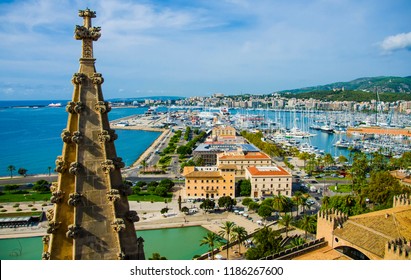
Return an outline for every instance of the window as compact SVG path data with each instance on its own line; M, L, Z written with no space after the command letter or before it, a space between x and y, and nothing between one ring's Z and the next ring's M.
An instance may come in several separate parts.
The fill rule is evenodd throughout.
M188 189L190 189L189 185L187 188Z
M194 183L197 183L197 180L194 180Z
M197 189L196 185L194 188L195 189Z

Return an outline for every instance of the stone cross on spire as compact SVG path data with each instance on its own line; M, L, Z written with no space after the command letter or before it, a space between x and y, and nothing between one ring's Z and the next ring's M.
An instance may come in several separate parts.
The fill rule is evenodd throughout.
M91 10L87 8L86 10L79 10L79 16L84 18L83 26L76 25L75 29L74 36L76 40L83 40L82 49L82 58L93 58L93 46L92 41L96 41L100 38L101 34L101 27L92 27L91 18L96 18L96 12Z

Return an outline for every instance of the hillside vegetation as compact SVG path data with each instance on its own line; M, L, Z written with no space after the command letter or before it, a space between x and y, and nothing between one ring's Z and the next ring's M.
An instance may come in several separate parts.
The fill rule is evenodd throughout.
M364 91L373 93L377 91L380 93L411 93L411 76L405 77L401 77L383 76L381 77L371 77L359 78L352 81L346 82L338 82L325 85L316 86L290 90L281 91L280 93L289 93L294 94L312 92L331 91L335 89L340 89L344 88L345 91Z

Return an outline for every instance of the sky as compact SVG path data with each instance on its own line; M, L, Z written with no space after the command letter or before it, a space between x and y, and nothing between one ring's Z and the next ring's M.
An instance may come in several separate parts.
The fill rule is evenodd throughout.
M233 95L248 93L253 94L267 94L277 91L351 80L362 77L383 76L411 76L411 1L407 0L184 0L106 0L102 1L70 0L18 0L14 1L0 1L0 100L71 100L73 88L71 81L72 74L78 71L81 52L81 41L74 40L73 33L75 25L82 25L82 18L78 17L78 10L89 8L98 14L91 24L101 27L101 38L93 44L97 71L104 76L103 92L105 99L156 96L208 96L214 93Z

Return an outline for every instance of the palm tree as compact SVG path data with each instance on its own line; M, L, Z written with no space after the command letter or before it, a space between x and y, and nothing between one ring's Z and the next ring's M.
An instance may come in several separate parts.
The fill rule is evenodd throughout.
M208 245L211 251L212 258L214 261L214 248L217 244L217 243L220 239L220 237L216 234L213 232L208 232L206 236L200 241L200 246L204 245Z
M300 221L300 226L305 232L305 239L307 239L307 232L311 232L314 231L315 227L315 220L314 216L304 215Z
M232 238L236 241L238 242L238 247L239 247L238 251L240 255L241 254L240 250L241 246L241 244L246 238L248 234L244 227L236 226L232 229Z
M10 177L13 178L13 171L17 170L16 169L15 166L11 165L10 164L7 168L7 169L10 173Z
M278 223L283 226L285 227L286 231L286 235L288 238L288 233L289 227L293 219L291 215L287 214L285 214L281 216L281 219L279 219Z
M326 210L328 208L330 201L330 197L328 196L324 196L322 200L322 204Z
M299 206L302 205L302 206L306 203L307 199L307 194L304 194L300 191L296 191L292 199L294 201L297 206L297 218L299 215Z
M221 227L220 227L221 229L218 234L222 237L227 239L227 244L226 248L227 252L227 259L229 259L229 250L230 238L233 230L235 226L235 223L230 221L225 221Z
M275 210L279 212L285 212L287 209L287 207L289 204L287 197L280 194L277 194L279 195L273 197L273 205L272 205Z
M147 165L148 165L146 160L143 160L141 163L141 164L144 169L144 174L146 171L146 169Z
M304 244L305 242L305 240L304 239L300 237L295 237L297 238L293 238L290 242L290 244L286 247L291 248L296 247Z

